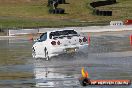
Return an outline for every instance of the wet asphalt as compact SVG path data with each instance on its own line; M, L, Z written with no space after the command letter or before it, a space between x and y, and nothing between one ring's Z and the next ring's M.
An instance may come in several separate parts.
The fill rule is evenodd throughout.
M30 41L29 40L25 38L14 39L8 39L0 40L0 88L31 88L42 87L49 88L47 87L66 88L83 88L80 84L78 80L79 77L81 77L81 68L84 67L86 71L88 71L90 80L91 79L128 79L132 80L132 51L132 47L130 44L129 38L130 32L124 32L120 33L107 33L89 34L90 36L90 44L88 48L83 52L79 52L74 55L65 54L57 56L52 58L48 61L42 58L37 58L39 59L32 58L32 50L31 48L34 42ZM132 86L88 86L84 88L132 88ZM87 37L87 33L83 33L83 35Z

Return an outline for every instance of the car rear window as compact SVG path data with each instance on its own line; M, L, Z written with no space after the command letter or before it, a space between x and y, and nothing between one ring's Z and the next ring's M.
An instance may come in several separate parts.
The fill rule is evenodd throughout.
M52 32L50 34L50 39L55 36L58 36L65 35L63 36L68 35L77 35L77 32L73 30L62 30L64 31L60 31Z

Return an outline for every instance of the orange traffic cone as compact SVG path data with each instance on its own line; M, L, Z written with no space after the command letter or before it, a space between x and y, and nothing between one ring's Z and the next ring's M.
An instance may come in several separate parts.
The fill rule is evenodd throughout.
M33 37L32 33L29 37L29 40L32 41L33 41Z
M88 34L88 45L90 45L90 36Z

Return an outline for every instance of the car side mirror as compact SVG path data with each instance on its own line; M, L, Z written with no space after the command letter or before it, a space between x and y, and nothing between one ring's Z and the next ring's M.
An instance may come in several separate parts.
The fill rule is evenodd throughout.
M36 42L40 42L40 38L35 39L37 40L33 40Z
M38 38L37 41L40 42L41 42L40 38Z

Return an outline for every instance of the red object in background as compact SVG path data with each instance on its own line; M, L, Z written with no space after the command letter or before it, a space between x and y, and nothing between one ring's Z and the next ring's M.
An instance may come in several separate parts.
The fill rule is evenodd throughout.
M33 38L28 39L31 41L33 41Z
M29 41L33 41L34 39L33 40L33 35L31 33L29 36Z
M88 34L88 45L90 45L90 36Z
M132 35L130 35L130 45L132 45Z
M132 25L132 20L125 20L124 23L126 25Z

